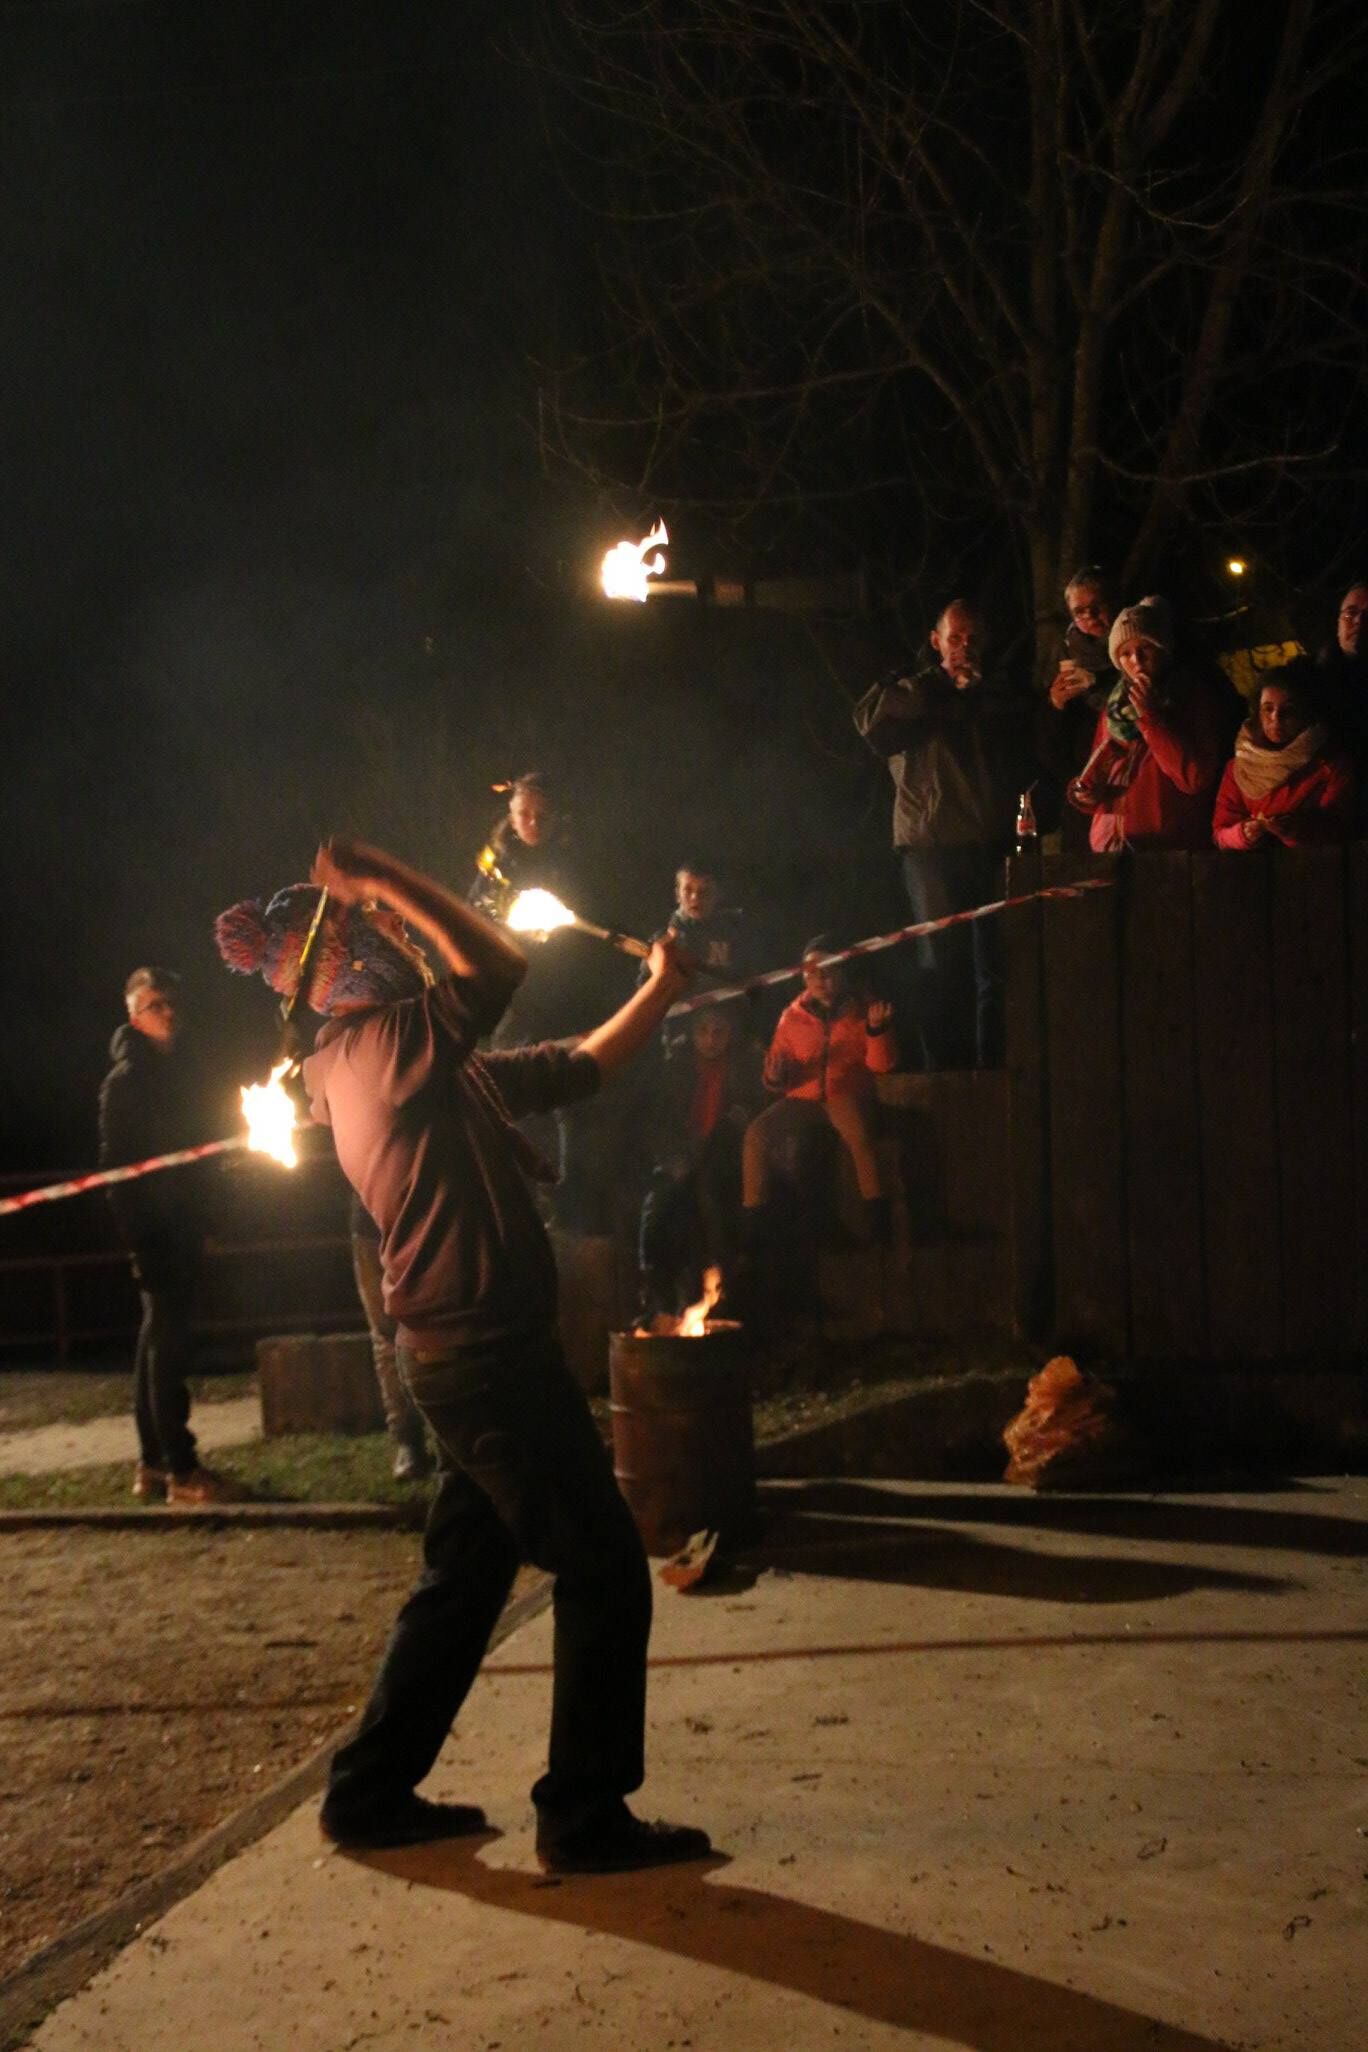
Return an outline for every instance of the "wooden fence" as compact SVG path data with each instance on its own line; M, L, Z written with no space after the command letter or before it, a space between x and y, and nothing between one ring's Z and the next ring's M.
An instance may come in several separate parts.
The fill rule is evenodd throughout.
M1126 859L1026 856L1011 864L1012 891L1106 874L1115 888L1006 916L1014 1316L1018 1329L1136 1359L1240 1362L1355 1356L1368 1351L1368 1293L1362 1257L1368 1214L1368 843L1342 849L1149 855Z

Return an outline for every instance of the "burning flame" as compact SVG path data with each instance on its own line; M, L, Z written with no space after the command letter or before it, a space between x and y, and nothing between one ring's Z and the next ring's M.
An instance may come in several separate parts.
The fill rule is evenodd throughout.
M720 1268L715 1266L707 1269L703 1277L703 1297L681 1313L678 1323L678 1337L697 1338L705 1336L709 1314L717 1304L722 1294L722 1277Z
M519 893L510 906L505 922L511 930L544 940L551 931L576 924L576 915L550 892L543 889L531 889Z
M665 567L665 556L659 552L648 561L645 553L659 544L668 544L669 537L663 521L658 521L649 534L640 542L621 541L606 553L601 568L602 587L608 598L633 600L644 603L648 595L650 577L660 577Z
M267 1083L243 1086L241 1091L242 1111L247 1124L249 1149L267 1154L286 1168L298 1164L293 1138L296 1122L295 1107L283 1085L283 1078L294 1065L287 1057L274 1066Z

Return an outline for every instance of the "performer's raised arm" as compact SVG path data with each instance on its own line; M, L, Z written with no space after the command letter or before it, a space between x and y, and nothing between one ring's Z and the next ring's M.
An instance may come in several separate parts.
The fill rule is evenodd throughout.
M311 871L311 881L325 887L339 903L360 903L372 898L391 908L431 942L450 971L486 983L501 982L511 993L526 974L526 958L505 927L495 924L430 877L383 850L348 837L336 836L320 846Z
M646 966L647 978L619 1010L579 1040L577 1052L591 1056L604 1078L622 1066L647 1044L661 1024L669 1008L687 988L695 967L672 931L653 941Z

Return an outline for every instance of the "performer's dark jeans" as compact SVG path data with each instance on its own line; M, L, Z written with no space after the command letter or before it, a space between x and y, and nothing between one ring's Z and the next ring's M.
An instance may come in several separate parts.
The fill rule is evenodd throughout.
M548 1769L531 1791L542 1817L568 1830L639 1786L643 1776L646 1661L652 1593L643 1548L583 1395L566 1368L554 1330L425 1362L400 1348L400 1369L439 1446L440 1479L424 1537L424 1570L400 1613L358 1732L333 1759L326 1805L335 1816L356 1822L400 1800L428 1775L475 1677L520 1561L527 1560L554 1574L554 1683Z
M191 1316L199 1263L199 1246L157 1245L136 1250L133 1269L139 1285L142 1316L134 1359L134 1413L141 1460L148 1466L179 1475L188 1474L197 1465L196 1440L188 1428L190 1398L186 1379L192 1357Z
M1003 1001L1000 935L995 917L920 938L914 944L918 968L918 1023L928 1069L947 1069L999 1065L1003 1056ZM1001 854L984 845L902 850L903 878L914 922L942 917L1000 897L1002 880Z

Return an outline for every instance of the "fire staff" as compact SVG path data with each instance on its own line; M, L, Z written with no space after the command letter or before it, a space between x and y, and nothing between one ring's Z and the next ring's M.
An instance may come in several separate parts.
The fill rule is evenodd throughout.
M642 1783L650 1583L643 1550L582 1393L565 1366L555 1326L555 1261L528 1184L529 1150L511 1120L586 1096L650 1040L687 978L669 939L652 949L650 980L573 1051L545 1046L478 1055L475 1041L495 1025L524 974L524 956L507 932L398 859L361 843L335 841L319 851L313 881L332 895L302 1001L329 1016L303 1072L315 1119L331 1124L342 1166L379 1229L388 1308L398 1321L401 1372L446 1456L424 1539L424 1571L400 1614L359 1729L334 1757L321 1820L325 1833L344 1846L393 1846L478 1832L486 1821L476 1806L430 1802L417 1795L470 1688L521 1559L555 1574L555 1668L548 1768L533 1788L539 1861L551 1873L617 1871L703 1856L711 1848L701 1829L638 1820L624 1800ZM220 917L218 945L233 968L259 969L275 990L290 990L318 890L298 886ZM447 973L427 988L359 909L365 899L390 907L433 945Z

